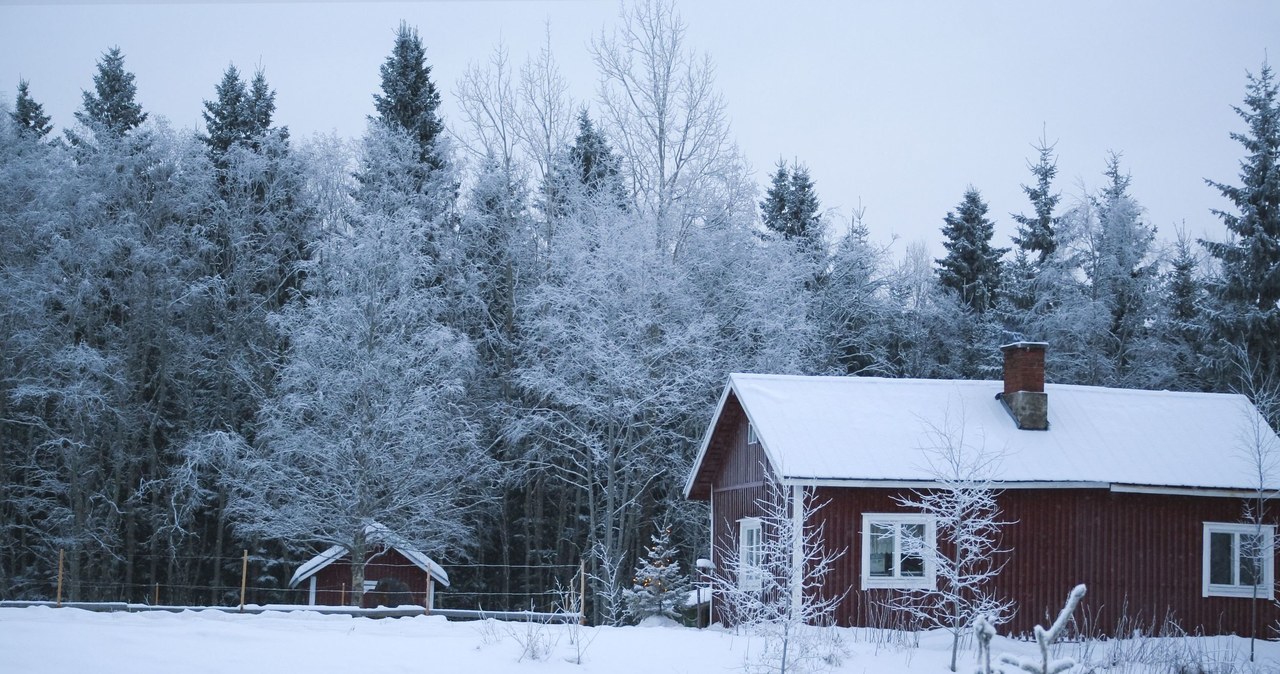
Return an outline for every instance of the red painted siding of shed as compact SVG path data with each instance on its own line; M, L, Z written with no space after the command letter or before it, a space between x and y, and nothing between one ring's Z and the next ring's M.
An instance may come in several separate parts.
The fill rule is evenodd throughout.
M370 551L365 570L365 580L375 581L385 578L399 579L408 586L416 604L426 607L428 575L397 551L393 549ZM316 573L316 605L350 605L352 601L351 586L351 566L349 555L333 562ZM310 579L299 584L302 595L301 603L307 603Z

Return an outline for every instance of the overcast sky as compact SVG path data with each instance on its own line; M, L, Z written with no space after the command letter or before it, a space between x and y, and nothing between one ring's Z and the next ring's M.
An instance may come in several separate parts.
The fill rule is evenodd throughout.
M1008 213L1029 210L1018 185L1031 179L1025 165L1042 130L1059 151L1059 185L1067 200L1100 184L1107 150L1119 151L1148 217L1166 239L1182 222L1193 236L1223 236L1209 209L1228 206L1202 178L1236 182L1242 148L1227 135L1244 127L1230 107L1241 102L1247 77L1270 54L1280 54L1280 2L881 2L683 1L678 3L692 47L713 57L736 139L763 185L779 157L808 165L824 205L844 218L861 202L874 239L926 240L938 256L941 221L971 183L985 195L997 224L997 245L1007 245L1014 228ZM118 44L137 78L138 99L146 110L186 129L199 126L201 106L230 62L249 73L260 64L277 93L277 121L290 127L295 137L331 131L353 138L361 133L400 19L418 27L444 100L446 123L457 118L451 99L457 80L469 62L484 60L501 39L517 66L540 47L549 21L553 48L577 99L590 101L597 83L587 43L617 17L616 1L265 3L0 3L0 77L10 107L19 77L30 80L32 93L59 126L70 122L102 52Z

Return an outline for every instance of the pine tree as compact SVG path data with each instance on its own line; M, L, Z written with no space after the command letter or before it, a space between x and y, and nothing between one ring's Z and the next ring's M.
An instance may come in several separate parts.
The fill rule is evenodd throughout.
M94 78L94 92L83 91L83 111L75 113L76 118L85 125L114 137L121 137L142 124L148 116L135 100L136 91L135 76L123 68L124 57L118 47L112 47L97 64L98 71Z
M21 79L18 84L17 95L14 110L9 113L20 133L39 139L45 137L52 129L49 116L44 114L43 106L32 98L29 93L29 84L27 80Z
M380 69L382 95L375 94L374 99L379 121L393 128L397 128L413 138L419 149L418 160L433 169L441 168L443 161L434 144L444 131L443 123L438 114L440 96L430 77L431 67L426 64L425 50L417 30L402 22L398 30L392 52Z
M629 616L638 622L655 615L678 620L680 609L686 605L686 595L689 589L689 582L682 572L678 561L674 559L676 551L670 544L671 526L664 526L651 536L652 546L646 546L646 558L639 560L632 589L624 591Z
M956 291L964 303L978 313L983 313L994 304L1000 288L1001 274L1001 257L1008 249L991 247L991 241L994 231L994 223L986 217L988 207L977 190L971 186L966 191L956 211L946 214L942 231L946 238L943 244L948 252L946 257L935 260L940 267L938 273L941 284Z
M1240 186L1205 180L1232 203L1237 212L1214 211L1232 233L1232 238L1223 242L1200 241L1219 263L1221 276L1212 289L1223 309L1211 315L1211 324L1218 337L1246 353L1267 376L1280 372L1280 345L1275 338L1280 332L1280 103L1277 99L1277 85L1270 67L1265 62L1258 75L1249 74L1244 106L1233 108L1249 127L1247 132L1230 134L1246 149L1246 156L1241 163Z
M1053 156L1053 146L1045 143L1043 138L1036 147L1039 154L1038 164L1028 166L1036 180L1035 187L1022 184L1022 189L1032 203L1034 215L1017 214L1012 216L1018 224L1018 234L1013 239L1014 243L1027 254L1038 253L1038 263L1042 263L1056 250L1057 244L1055 236L1056 222L1053 212L1060 199L1060 194L1052 191L1052 182L1057 173L1056 160Z

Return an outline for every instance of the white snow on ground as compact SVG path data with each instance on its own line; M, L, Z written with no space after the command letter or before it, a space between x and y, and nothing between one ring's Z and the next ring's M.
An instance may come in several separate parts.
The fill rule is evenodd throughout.
M573 663L572 626L494 622L449 622L440 617L379 619L327 616L306 612L249 615L204 611L128 613L93 613L73 608L0 608L0 672L110 674L264 672L376 672L383 674L432 672L569 674L574 673L718 674L743 670L744 660L759 650L761 640L716 629L702 630L680 627L580 628L586 646L582 664ZM833 672L893 674L947 671L949 639L943 632L918 635L919 647L907 648L900 643L916 636L868 630L839 630L847 654ZM1246 640L1230 637L1135 642L1128 651L1144 657L1165 657L1182 650L1197 653L1205 660L1236 662L1234 672L1249 671L1237 664L1249 646ZM1259 671L1280 671L1280 643L1259 642ZM537 661L522 656L522 645L532 640L547 644L547 654ZM1032 644L998 639L995 650L1031 655ZM1131 674L1171 670L1167 667L1141 666L1112 669ZM974 656L971 650L962 655L960 671L973 672ZM1093 645L1093 655L1102 659L1110 641ZM1084 649L1068 643L1060 655L1076 656Z

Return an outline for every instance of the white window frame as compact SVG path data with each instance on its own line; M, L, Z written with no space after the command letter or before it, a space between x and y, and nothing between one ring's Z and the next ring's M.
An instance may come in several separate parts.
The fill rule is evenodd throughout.
M861 536L860 575L862 590L881 588L904 589L936 589L936 566L933 552L936 548L936 521L932 516L916 513L863 513L862 518ZM895 532L900 532L899 526L905 524L917 524L924 525L923 554L924 572L923 576L900 576L900 564L894 564L894 577L871 576L871 553L872 531L874 525L895 525ZM901 535L894 535L894 559L901 559Z
M1270 601L1275 597L1274 569L1275 555L1274 541L1275 529L1274 525L1258 525L1246 523L1232 523L1204 522L1203 527L1202 556L1202 597L1232 597L1255 598ZM1239 584L1239 559L1242 535L1253 535L1261 532L1263 553L1262 576L1257 586ZM1215 584L1210 582L1211 562L1211 537L1213 533L1232 534L1232 560L1231 565L1234 582L1230 584Z
M762 520L757 517L747 517L739 520L738 587L743 590L760 590L763 586L763 553Z
M760 444L759 439L753 424L748 423L747 436L747 445L752 446Z

